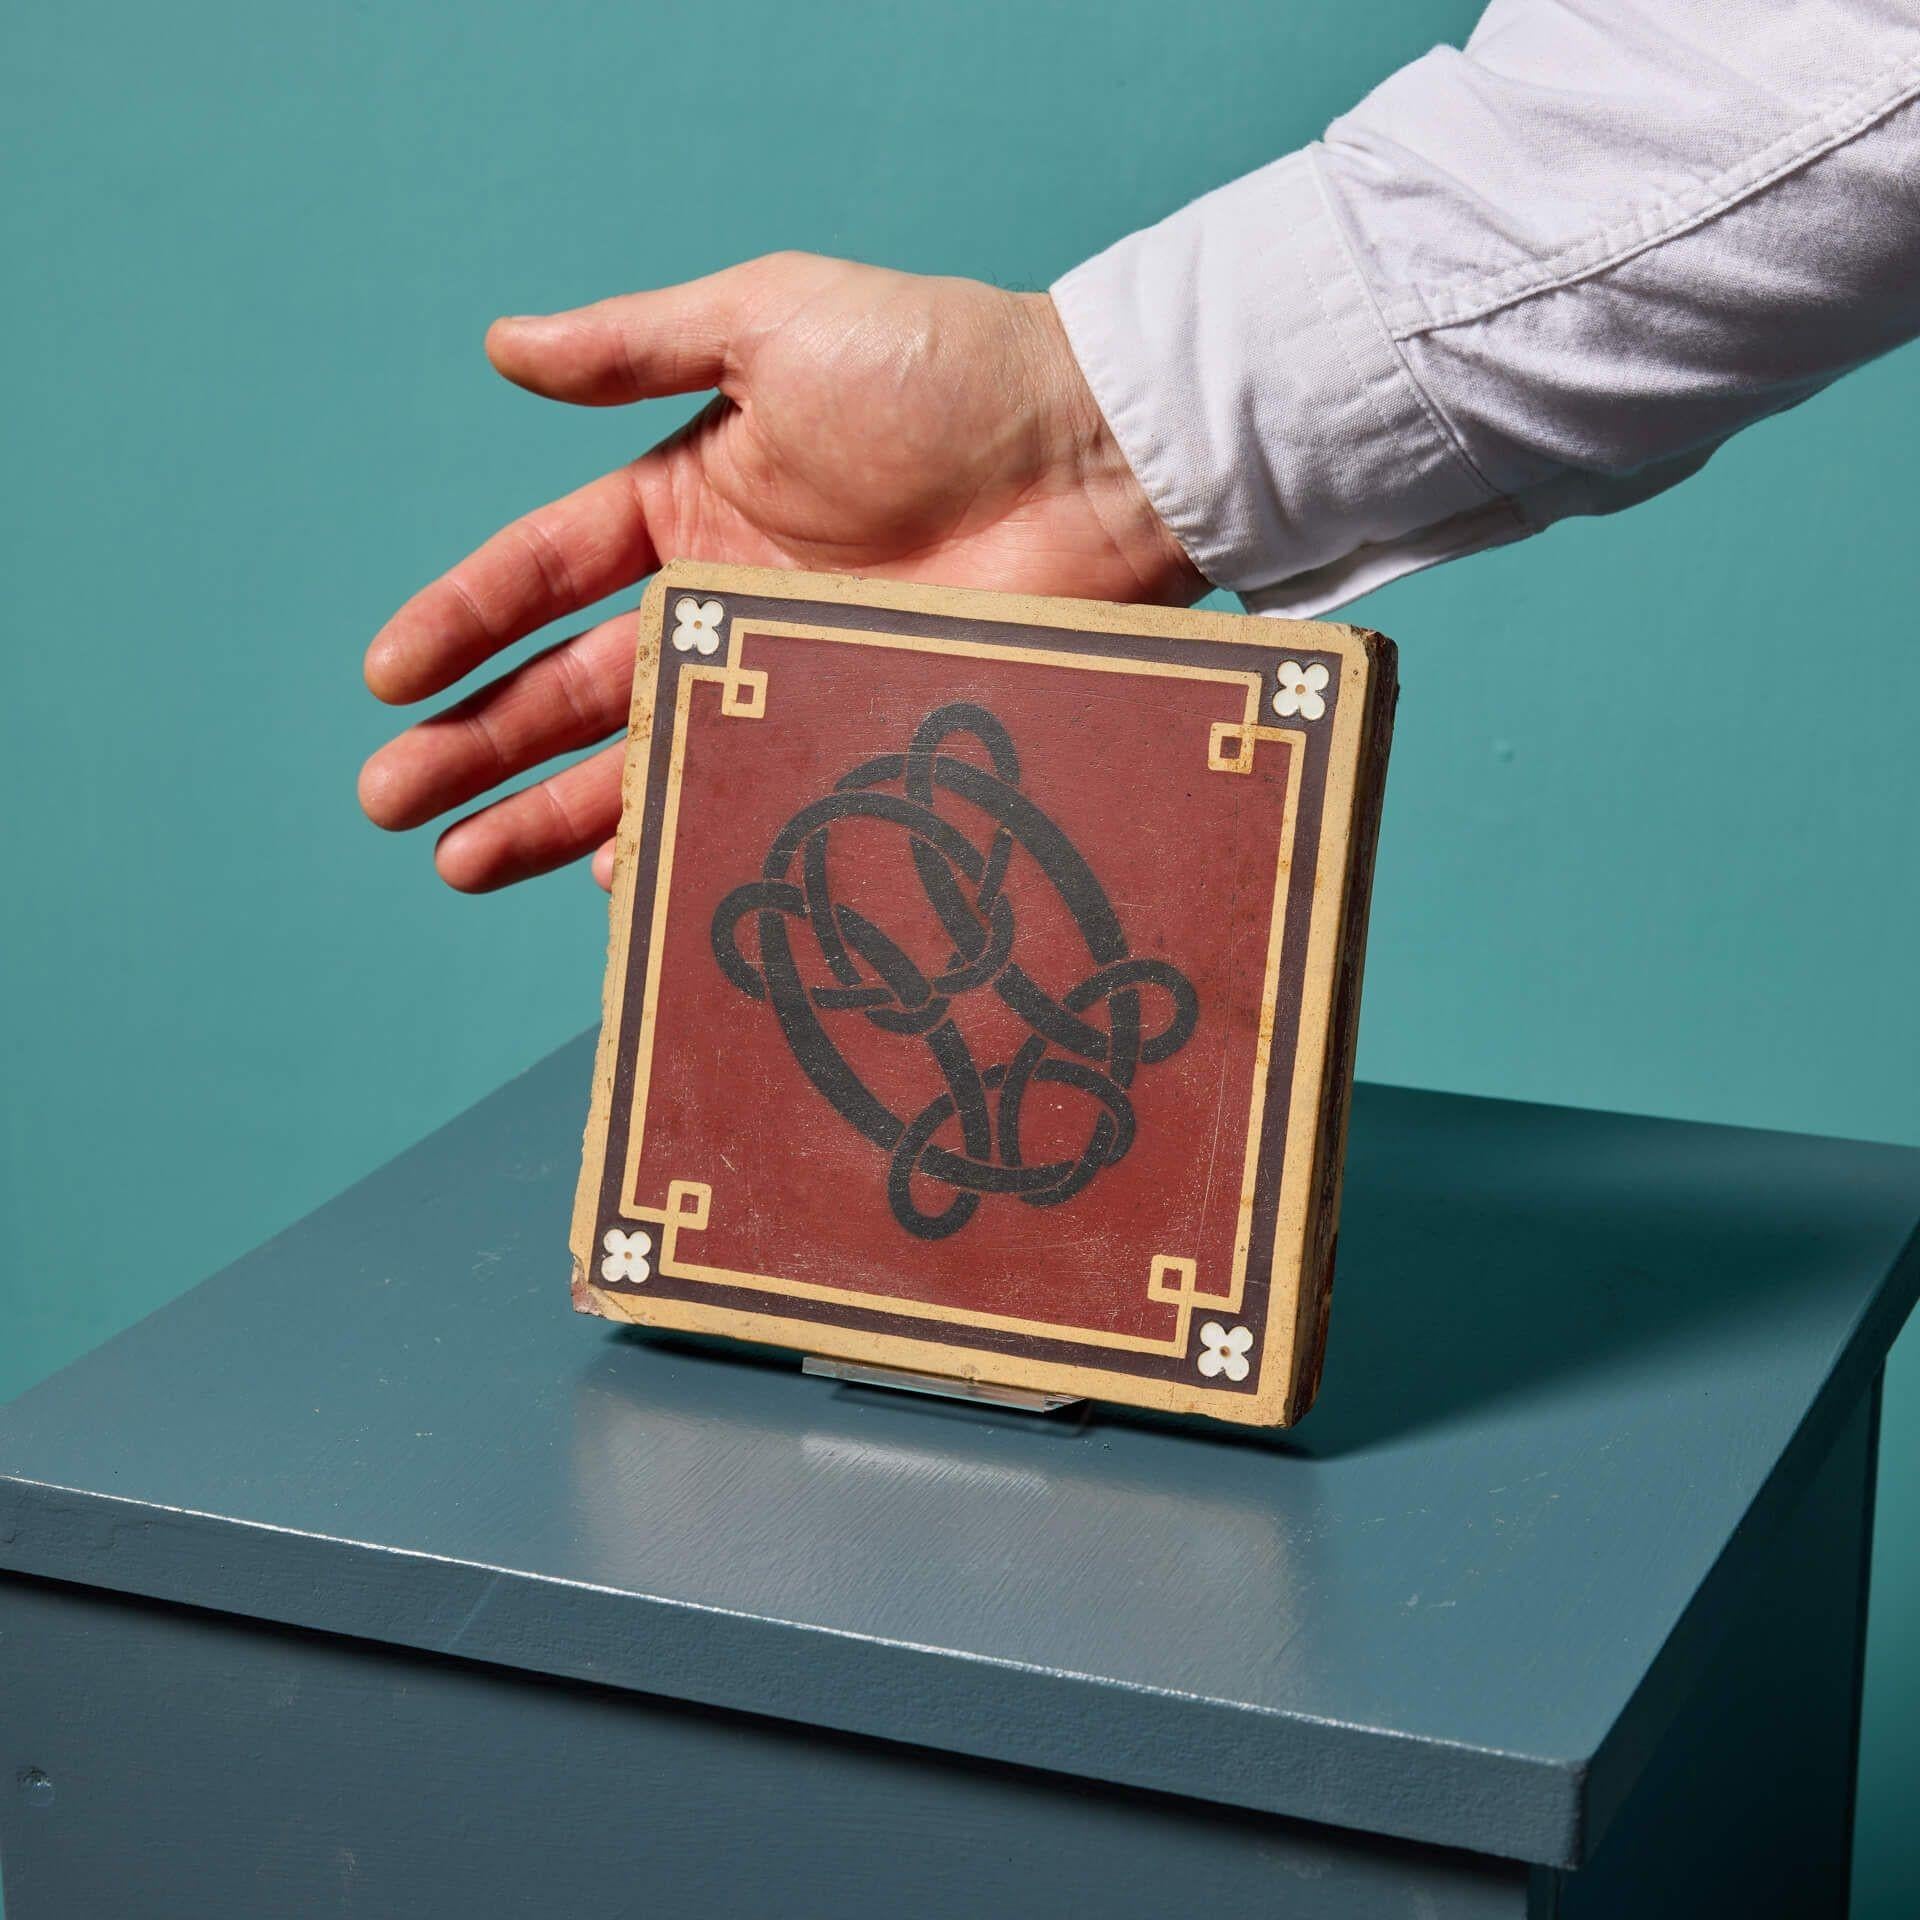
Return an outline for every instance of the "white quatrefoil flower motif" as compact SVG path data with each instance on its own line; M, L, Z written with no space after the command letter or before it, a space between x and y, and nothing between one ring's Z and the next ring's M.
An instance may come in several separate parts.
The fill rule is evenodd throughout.
M602 1239L606 1254L600 1265L601 1278L610 1282L643 1283L650 1277L651 1270L648 1257L653 1248L650 1234L640 1230L630 1232L609 1228Z
M1281 717L1300 717L1310 721L1320 720L1326 712L1322 693L1329 681L1329 669L1318 662L1303 667L1291 659L1281 663L1278 670L1276 690L1272 698L1273 710Z
M724 612L721 602L713 599L699 601L690 596L682 596L674 604L675 625L671 642L677 650L710 656L718 649L720 642L720 625Z
M1239 1382L1248 1376L1250 1365L1247 1355L1254 1336L1246 1326L1225 1329L1217 1321L1207 1321L1200 1329L1202 1350L1197 1359L1198 1371L1205 1377L1211 1378L1223 1375L1230 1381Z

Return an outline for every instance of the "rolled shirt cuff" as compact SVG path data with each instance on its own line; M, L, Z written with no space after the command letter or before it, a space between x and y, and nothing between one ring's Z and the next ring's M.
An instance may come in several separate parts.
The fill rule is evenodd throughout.
M1380 319L1309 147L1226 186L1076 267L1050 290L1074 352L1109 425L1153 505L1206 577L1261 612L1310 617L1415 570L1522 537L1534 529L1476 470L1411 374Z

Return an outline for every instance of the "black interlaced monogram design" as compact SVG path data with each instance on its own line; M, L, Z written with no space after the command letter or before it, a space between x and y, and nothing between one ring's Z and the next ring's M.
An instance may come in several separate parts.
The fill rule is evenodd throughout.
M1129 1090L1140 1067L1166 1060L1187 1043L1197 1022L1198 998L1186 975L1164 960L1134 956L1104 888L1060 827L1021 790L1019 761L1006 727L981 705L955 702L928 714L905 753L871 758L793 816L769 848L760 878L735 888L718 904L711 931L716 961L743 993L770 1002L796 1060L837 1113L889 1155L888 1200L901 1227L929 1241L957 1232L974 1216L983 1194L1008 1194L1033 1207L1065 1202L1130 1150L1137 1126ZM834 824L856 818L887 822L903 830L916 876L954 951L932 979L883 929L831 893L829 850ZM1016 846L1030 856L1070 912L1086 945L1091 970L1060 1000L1049 995L1016 960L1016 916L1003 888ZM895 1114L863 1081L828 1030L835 1016L857 1016L885 1032L922 1041L947 1088L910 1119ZM1095 1101L1087 1140L1077 1157L1028 1166L1022 1151L1021 1104L1035 1082L1079 1089ZM991 991L1031 1029L1010 1059L979 1067L952 1013L956 1000ZM935 808L938 794L954 794L996 823L985 851ZM830 979L819 985L803 980L789 930L804 926ZM940 1211L923 1211L911 1190L916 1173L954 1190ZM970 734L985 749L993 771L939 750L954 734ZM1142 989L1164 997L1164 1025L1143 1031ZM749 915L757 919L758 966L742 955L738 929ZM939 1144L940 1132L956 1120L959 1150Z

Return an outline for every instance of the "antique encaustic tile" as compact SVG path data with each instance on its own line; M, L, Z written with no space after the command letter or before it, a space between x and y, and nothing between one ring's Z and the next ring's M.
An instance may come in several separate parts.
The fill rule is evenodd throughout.
M1392 644L1350 627L899 586L837 577L680 565L655 578L642 608L603 1022L572 1242L575 1304L589 1312L942 1376L1272 1424L1296 1419L1313 1398L1324 1342L1370 874L1395 688Z

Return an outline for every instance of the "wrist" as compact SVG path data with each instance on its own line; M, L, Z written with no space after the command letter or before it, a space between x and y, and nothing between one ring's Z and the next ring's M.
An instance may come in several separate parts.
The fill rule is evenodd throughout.
M1082 370L1051 295L1042 293L1016 296L1027 329L1035 411L1048 438L1048 461L1082 497L1121 559L1139 582L1138 599L1158 604L1189 605L1210 591L1210 584L1157 511L1111 429Z

